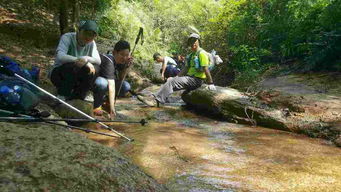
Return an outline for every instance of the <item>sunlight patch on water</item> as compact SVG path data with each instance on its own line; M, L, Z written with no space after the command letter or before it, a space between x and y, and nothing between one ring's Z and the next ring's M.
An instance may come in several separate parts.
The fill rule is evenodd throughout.
M142 108L136 104L138 108L130 110L131 106L127 106L128 110L122 109L121 113L130 118L136 119L148 117L149 124L145 126L130 124L113 124L113 128L134 138L136 142L126 143L118 139L114 139L103 136L92 135L88 137L105 145L114 147L131 158L133 162L158 181L165 184L174 191L203 191L207 192L226 191L284 191L338 191L341 187L341 149L325 145L321 140L309 138L301 135L258 127L251 127L212 120L175 107L151 108ZM122 100L122 104L127 101Z

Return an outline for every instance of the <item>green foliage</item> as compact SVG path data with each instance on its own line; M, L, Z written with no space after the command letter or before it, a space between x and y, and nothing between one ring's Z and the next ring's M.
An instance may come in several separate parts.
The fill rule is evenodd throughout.
M69 19L72 19L72 5L79 1L80 9L80 18L95 19L100 23L100 36L110 39L114 42L123 39L129 41L133 47L139 28L144 27L144 45L138 45L134 53L135 61L140 64L140 70L147 74L153 69L153 62L152 57L153 53L158 52L165 56L175 52L186 55L188 51L185 44L187 36L192 32L199 32L202 38L202 47L208 51L214 48L225 61L230 61L219 66L218 71L234 71L239 82L245 82L257 79L268 66L269 62L285 63L289 60L293 63L303 63L303 70L341 70L341 0L219 0L137 0L62 0L58 1L48 0L28 0L25 4L32 6L44 7L51 10L57 14L61 5L67 4ZM216 79L227 78L219 75ZM296 68L290 64L291 71Z
M266 56L270 56L271 54L272 53L267 50L263 49L259 49L255 47L250 47L247 45L241 45L237 47L231 47L230 49L232 54L231 55L231 59L232 61L230 65L234 70L234 71L237 76L235 82L235 86L240 87L244 87L250 84L254 83L260 78L260 74L261 74L271 66L271 64L265 64L260 59Z
M304 70L341 70L340 56L341 44L341 1L337 0L256 0L252 1L240 0L225 0L221 9L215 18L211 19L209 24L206 28L206 34L205 39L209 39L213 42L221 42L218 46L218 52L224 52L228 51L232 57L229 56L230 66L237 73L236 78L240 80L242 76L251 80L253 75L262 71L263 65L267 65L264 59L266 58L272 62L279 62L289 60L298 60L304 63ZM267 50L267 54L258 54L262 50Z
M135 61L143 65L143 69L138 70L151 73L154 63L152 56L155 52L159 52L160 54L169 56L174 52L185 54L187 53L187 47L185 47L185 43L189 34L194 31L188 26L193 26L193 28L198 28L204 37L205 26L208 25L209 21L214 15L218 14L220 4L213 0L208 1L204 0L196 0L189 2L185 0L173 1L175 0L161 0L163 1L153 0L138 1L136 0L126 1L120 0L113 9L108 9L103 13L99 19L101 30L101 35L114 41L124 39L128 41L134 46L135 39L140 26L144 28L144 45L138 45L134 53Z
M247 45L241 45L237 47L231 47L230 49L232 53L232 56L233 62L231 62L231 66L239 72L243 72L249 70L261 70L263 66L263 64L260 59L261 57L268 56L271 54L268 50L263 49L259 49L255 47L250 47Z

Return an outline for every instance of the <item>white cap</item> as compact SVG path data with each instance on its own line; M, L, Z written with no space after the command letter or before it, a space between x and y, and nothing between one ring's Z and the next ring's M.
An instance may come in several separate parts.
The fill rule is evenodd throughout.
M193 38L200 39L200 35L196 33L192 33L189 37L189 38Z

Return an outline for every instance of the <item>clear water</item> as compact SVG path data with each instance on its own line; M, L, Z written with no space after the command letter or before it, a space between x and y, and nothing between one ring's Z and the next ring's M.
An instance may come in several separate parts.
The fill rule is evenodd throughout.
M125 99L117 101L119 114L137 122L143 118L149 118L147 125L115 123L111 125L115 130L122 132L136 140L130 144L121 139L113 139L109 137L87 134L89 138L118 150L130 158L133 162L158 181L166 185L173 191L275 191L341 191L341 149L331 145L326 141L286 132L258 127L253 127L218 121L197 115L176 105L159 108L146 107L135 100Z

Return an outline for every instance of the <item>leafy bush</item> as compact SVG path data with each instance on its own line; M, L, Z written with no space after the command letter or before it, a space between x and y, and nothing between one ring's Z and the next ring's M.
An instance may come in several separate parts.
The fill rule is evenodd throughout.
M144 45L138 45L134 53L135 60L143 67L138 69L146 74L152 73L153 67L153 61L152 56L156 51L162 55L166 55L170 56L174 52L185 54L187 53L185 43L188 36L193 30L188 26L193 26L203 31L205 26L209 21L207 20L217 13L220 4L213 0L208 1L204 0L195 0L190 3L187 1L161 0L129 1L120 0L115 7L108 9L99 17L99 21L101 30L101 35L114 41L115 42L121 39L127 40L133 47L139 27L143 27L144 31Z
M262 58L263 58L272 54L267 50L263 49L259 49L255 47L251 47L247 45L241 45L237 47L231 47L230 49L232 54L231 55L231 63L230 68L231 66L234 70L234 71L237 76L234 84L238 87L244 87L254 83L258 81L262 73L272 65L270 64L264 64L264 62L262 62Z

